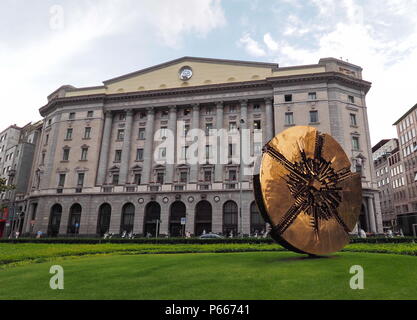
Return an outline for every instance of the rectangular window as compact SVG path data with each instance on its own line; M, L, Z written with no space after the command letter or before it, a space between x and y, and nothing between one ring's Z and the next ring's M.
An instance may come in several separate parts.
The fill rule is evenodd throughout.
M114 185L118 185L119 183L119 174L113 174L112 179L112 184Z
M284 96L285 103L286 102L292 102L292 94L288 94Z
M160 138L164 138L167 137L167 129L168 131L167 127L161 127L160 130Z
M229 112L231 113L235 113L236 111L236 106L232 105L230 106L229 107Z
M159 148L159 159L165 159L166 157L166 148Z
M65 148L63 151L63 161L69 161L70 148L69 150L69 148Z
M136 161L143 161L143 155L144 149L140 148L138 149L137 150L136 157Z
M88 148L86 147L84 148L82 148L81 156L81 160L84 161L88 160L87 159L88 153Z
M350 117L350 122L351 126L357 126L357 123L356 114L352 114L351 112Z
M139 185L141 184L141 174L135 174L134 179L134 184Z
M92 118L94 114L94 112L92 111L88 111L87 114L87 118Z
M229 157L233 157L235 154L235 144L229 144L228 153Z
M158 172L157 175L157 183L159 184L163 184L164 182L164 173L162 172Z
M141 112L139 116L141 120L142 119L145 119L147 116L146 112Z
M169 111L164 110L166 111L161 111L161 118L167 118L169 113L167 112Z
M255 104L253 107L254 112L255 111L259 111L260 109L260 105L259 104Z
M311 92L309 93L308 94L308 99L311 100L316 100L317 98L316 92Z
M180 182L183 183L187 183L188 176L187 172L180 172Z
M186 116L190 114L190 109L186 108L186 110L185 108L183 112L184 116Z
M318 111L311 111L309 112L310 118L310 123L317 123L318 121Z
M79 187L83 187L84 183L85 173L80 173L78 174L77 185Z
M349 95L348 98L349 103L352 103L352 105L355 101L354 96Z
M205 114L208 115L212 115L213 113L213 108L209 107L208 106L205 110Z
M229 180L232 181L237 181L237 171L235 170L230 170L229 173Z
M115 158L114 162L121 162L122 152L122 150L116 150L115 153Z
M210 134L210 130L214 129L213 128L213 124L211 123L206 123L205 132L206 136L209 136Z
M119 116L119 120L121 121L125 121L126 119L126 113L120 113Z
M72 138L73 130L72 128L68 128L67 131L66 136L66 140L71 140Z
M58 186L60 187L64 187L65 183L66 174L61 174L59 175L59 179Z
M204 181L207 182L211 182L212 180L212 172L208 170L204 171Z
M44 165L45 163L46 152L42 152L41 161L41 165Z
M359 141L359 137L354 136L353 138L352 136L352 144L353 150L359 150L360 148Z
M206 158L207 160L212 158L212 149L210 145L206 145L205 150Z
M76 116L75 112L71 112L70 114L69 112L69 118L70 120L74 120L75 118L75 114Z
M124 129L119 129L117 133L117 140L121 141L124 140L124 133L125 133Z
M285 125L293 125L294 123L293 112L286 112L285 115Z
M86 127L85 130L84 135L84 139L90 139L91 137L91 127Z
M45 145L47 145L49 141L49 135L48 133L45 137Z
M237 130L237 123L235 122L229 122L229 131L234 132L238 131Z
M145 140L145 128L139 128L139 131L138 136L139 140Z
M254 120L254 124L253 127L254 125L254 130L261 130L261 120Z

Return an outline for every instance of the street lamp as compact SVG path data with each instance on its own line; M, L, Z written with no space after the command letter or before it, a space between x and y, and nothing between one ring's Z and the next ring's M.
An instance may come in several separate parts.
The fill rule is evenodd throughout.
M242 149L243 144L242 141L243 141L242 137L243 133L241 129L243 124L245 124L245 120L241 119L239 129L240 135L239 140L240 138L240 157L239 180L239 184L240 188L239 193L239 221L240 231L241 237L243 237L243 233L242 214L242 190L243 184L242 186L243 178L243 169L242 171L243 165L243 151L242 153L243 147Z

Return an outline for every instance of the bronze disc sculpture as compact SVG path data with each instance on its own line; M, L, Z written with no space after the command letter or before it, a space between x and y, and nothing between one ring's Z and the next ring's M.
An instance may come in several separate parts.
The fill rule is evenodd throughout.
M282 132L276 136L264 146L262 158L258 174L254 174L254 189L256 202L263 217L272 226L271 235L274 240L290 250L311 255L323 255L341 250L349 241L349 234L356 225L361 209L362 198L361 177L359 173L352 173L350 161L342 148L334 138L327 134L322 134L314 128L305 126L296 126Z

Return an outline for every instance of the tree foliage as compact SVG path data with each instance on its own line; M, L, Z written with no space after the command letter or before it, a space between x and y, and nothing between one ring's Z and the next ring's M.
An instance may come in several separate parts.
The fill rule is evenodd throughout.
M2 192L15 189L15 186L13 185L7 185L7 180L3 178L0 178L0 192Z

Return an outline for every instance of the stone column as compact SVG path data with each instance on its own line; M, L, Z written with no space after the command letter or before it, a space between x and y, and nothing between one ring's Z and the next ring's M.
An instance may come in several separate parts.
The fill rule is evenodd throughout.
M132 131L133 115L133 111L131 110L127 110L126 113L126 122L124 138L122 149L121 165L120 170L120 182L118 182L122 185L125 185L128 180L129 165L130 159L131 145Z
M193 106L192 121L192 129L199 129L200 117L200 107L198 104L194 104ZM198 164L195 164L190 166L190 183L197 183L198 177Z
M371 232L376 233L376 226L375 213L373 205L372 197L368 197L367 200L368 208L369 220L370 224Z
M274 137L273 126L273 118L274 120L273 114L272 99L270 98L266 98L265 101L265 120L266 127L265 125L266 130L264 131L263 129L265 136L263 137L264 145Z
M248 125L247 122L248 121L247 116L247 100L241 100L240 103L240 108L241 114L239 124L239 128L240 128L239 132L240 134L239 139L243 139L239 146L239 152L242 153L242 158L241 156L242 161L240 164L240 176L242 179L242 181L247 181L246 175L245 177L244 175L245 161L249 156L250 146L247 145L247 142L245 145L247 131L246 133L246 130ZM240 150L240 146L242 146L242 150Z
M176 146L177 140L176 142L177 126L177 110L176 106L170 106L169 109L168 132L169 137L174 137L174 141L172 141L173 146L169 145L169 147L167 150L172 147L173 156L172 157L173 163L167 163L166 166L166 183L168 184L172 184L174 179L175 166L176 160ZM169 141L169 144L171 144L171 141ZM166 158L170 158L170 154L169 156Z
M216 155L215 174L215 182L220 183L218 182L223 182L223 164L221 163L220 154L220 150L221 144L218 137L217 137L216 142L217 145L215 149L217 153ZM223 102L217 102L216 107L216 129L219 130L223 129Z
M153 107L148 109L147 117L146 132L145 131L146 138L144 150L144 161L142 173L141 184L145 185L149 184L151 172L152 171L153 153L154 126L154 121L155 113Z
M97 177L97 185L101 185L105 184L106 180L106 176L108 163L108 156L110 144L113 116L111 112L107 111L105 115L104 129L102 139L100 155L98 172Z

